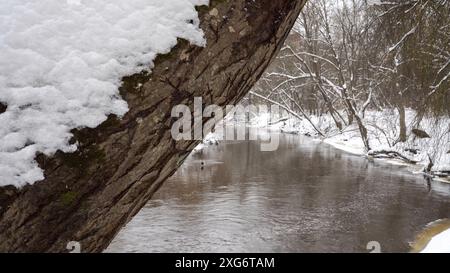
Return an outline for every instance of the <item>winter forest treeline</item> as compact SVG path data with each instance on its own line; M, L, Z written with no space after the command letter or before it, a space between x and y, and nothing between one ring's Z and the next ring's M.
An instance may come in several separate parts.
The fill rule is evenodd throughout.
M391 0L387 1L345 0L336 1L316 0L309 1L298 20L287 42L276 60L247 98L252 101L256 100L279 104L290 113L307 123L317 135L327 136L353 128L362 142L366 151L376 150L381 145L392 152L395 146L399 155L409 158L403 151L410 151L412 157L420 152L417 143L403 144L420 139L433 139L419 145L435 146L421 153L432 164L448 156L448 144L449 140L450 90L450 0ZM323 121L326 117L329 122L324 126Z

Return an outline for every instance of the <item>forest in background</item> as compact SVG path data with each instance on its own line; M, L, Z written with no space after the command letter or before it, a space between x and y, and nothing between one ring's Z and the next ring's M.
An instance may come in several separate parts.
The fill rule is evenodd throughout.
M364 152L376 157L394 157L410 163L424 163L426 172L450 170L450 28L450 1L444 0L379 1L357 0L334 1L318 0L308 2L280 54L243 103L263 103L280 105L293 121L283 125L285 131L293 131L316 135L325 138L338 138L336 142L356 143Z

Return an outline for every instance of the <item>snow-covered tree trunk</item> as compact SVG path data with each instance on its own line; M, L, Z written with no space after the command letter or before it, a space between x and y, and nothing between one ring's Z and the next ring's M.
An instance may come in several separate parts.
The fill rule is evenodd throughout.
M54 157L38 156L38 162L45 171L45 180L26 186L19 190L11 186L0 188L0 252L64 252L69 241L80 242L82 252L98 252L106 248L116 234L145 204L168 177L173 174L197 143L193 141L174 142L169 131L174 120L170 116L172 107L178 104L193 105L194 96L201 96L204 103L223 105L238 102L251 88L277 53L299 14L306 0L212 0L209 7L199 8L199 16L208 44L204 48L191 45L183 40L168 54L158 57L151 75L139 74L124 78L120 93L129 105L129 111L122 120L112 116L97 128L74 130L74 140L79 143L78 152L71 154L57 153Z

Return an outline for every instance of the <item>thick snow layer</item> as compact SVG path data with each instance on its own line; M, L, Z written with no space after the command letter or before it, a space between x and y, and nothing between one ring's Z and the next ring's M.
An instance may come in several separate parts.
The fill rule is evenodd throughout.
M39 152L50 155L59 150L70 152L76 150L76 145L69 145L68 141L71 137L70 129L85 127L95 127L105 120L109 114L124 115L128 110L126 102L122 100L118 92L122 77L147 69L151 69L157 53L167 53L176 43L178 38L184 38L197 45L204 45L203 32L198 28L199 19L194 6L208 4L207 0L0 0L0 102L8 106L6 112L0 114L0 186L13 185L18 187L43 179L43 173L34 160L35 155Z
M427 245L421 252L422 253L450 253L450 229L447 230L442 232L433 237L429 243Z

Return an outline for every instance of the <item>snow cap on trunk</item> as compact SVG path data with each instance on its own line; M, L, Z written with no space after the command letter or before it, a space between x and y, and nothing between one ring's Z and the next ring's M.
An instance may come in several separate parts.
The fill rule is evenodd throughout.
M177 42L177 38L184 38L197 45L201 46L205 44L195 6L209 4L207 0L46 0L1 0L0 5L0 102L6 106L6 111L0 114L0 186L13 185L17 187L33 183L44 178L43 173L34 159L37 152L52 156L56 151L73 152L78 147L69 144L72 129L85 127L94 128L104 121L110 113L121 117L128 111L127 104L120 96L118 91L122 77L152 68L156 54L169 52Z

